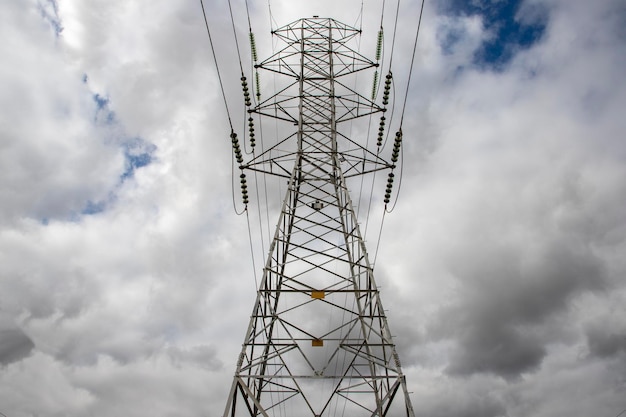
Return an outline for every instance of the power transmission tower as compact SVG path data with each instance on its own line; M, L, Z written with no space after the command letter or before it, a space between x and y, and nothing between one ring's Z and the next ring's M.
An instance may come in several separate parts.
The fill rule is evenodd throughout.
M239 168L285 177L288 187L282 206L224 413L224 417L251 416L352 416L414 416L404 376L391 334L346 182L363 174L396 167L351 138L341 126L364 116L380 113L383 130L385 109L347 86L355 73L369 69L377 70L378 65L349 46L361 31L331 19L314 17L298 20L273 32L285 45L273 56L257 64L255 68L283 74L284 83L276 94L250 108L249 113L279 119L296 128L273 146L258 154ZM399 133L394 151L395 159L401 138ZM385 103L388 98L390 79L388 75Z

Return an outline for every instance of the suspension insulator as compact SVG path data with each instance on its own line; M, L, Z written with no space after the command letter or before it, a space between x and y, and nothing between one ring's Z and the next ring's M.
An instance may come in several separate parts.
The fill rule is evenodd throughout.
M245 105L249 107L251 104L250 96L249 91L248 85L246 77L242 75L241 79L243 92L244 93Z
M249 117L248 120L249 132L250 146L254 148L255 146L255 144L254 121L252 117Z
M241 151L240 144L239 146L239 141L235 132L231 132L231 139L233 148L237 162L241 165L243 162L243 157Z
M389 203L392 191L395 175L393 172L389 172L387 182L385 193L385 197L384 201L386 205ZM394 156L396 156L397 150L396 146L398 143L397 141L395 145L394 143ZM393 161L393 156L392 159Z
M373 100L375 99L378 81L378 77L379 77L378 71L375 71L374 75L372 91L372 95L371 99Z
M243 203L247 205L249 201L248 198L246 175L244 173L240 173L240 177L242 196Z
M386 76L385 84L384 88L383 97L383 105L387 105L389 101L389 96L391 87L392 79L392 74L390 71Z
M398 161L399 154L402 140L402 132L400 129L396 134L394 145L392 153L392 162L395 162L394 163Z
M249 35L251 47L252 54L253 60L256 63L258 59L257 51L256 46L254 34L251 32L250 31Z
M379 148L382 144L382 143L384 135L385 120L386 120L385 116L381 116L378 134L377 145Z
M261 97L260 86L260 79L258 71L256 71L255 74L256 88L256 92L257 100L259 100L259 102Z
M382 48L383 38L383 32L382 27L380 31L379 29L378 36L376 50L376 61L379 61L381 57Z

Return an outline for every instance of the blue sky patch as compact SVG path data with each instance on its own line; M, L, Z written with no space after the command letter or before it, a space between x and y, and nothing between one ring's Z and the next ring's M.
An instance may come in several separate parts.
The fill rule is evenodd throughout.
M547 24L547 11L534 9L531 18L520 19L518 13L524 0L449 0L441 5L440 12L454 16L471 16L480 15L483 21L484 29L491 33L492 37L483 43L476 52L472 63L478 66L496 70L500 69L508 63L518 51L526 49L540 41L545 32ZM454 37L459 35L454 33L443 38L442 47L445 53L446 43L454 42Z
M146 166L153 162L155 158L154 153L157 148L154 144L148 142L138 137L124 139L121 145L123 150L125 159L125 166L124 171L120 176L119 185L123 184L126 180L133 178L136 170ZM79 215L94 215L105 211L116 198L115 189L109 195L107 199L96 201L89 200L81 211ZM80 216L76 216L75 221L79 221Z
M107 206L107 202L105 201L97 201L99 202L88 201L85 207L82 211L81 214L86 215L92 215L97 214L104 211L105 210Z
M58 14L58 6L56 0L48 0L42 1L40 0L37 5L38 8L44 20L49 23L51 27L54 31L57 38L59 37L63 29L60 18Z
M158 149L155 145L137 136L129 136L124 133L124 129L120 122L116 117L114 112L110 109L110 98L106 95L102 95L98 93L92 93L91 98L95 104L94 123L105 129L107 139L105 141L114 146L119 146L124 156L124 169L119 178L116 188L122 185L125 181L133 178L136 170L144 167L152 163L155 159L154 153ZM75 221L79 221L81 215L94 215L105 211L116 198L116 189L113 189L107 198L96 201L88 200L78 216L77 214ZM82 79L83 83L88 83L89 78L87 74L83 74Z
M98 110L106 109L107 105L108 105L109 99L100 95L96 93L96 94L93 95L93 98L98 108Z
M109 98L101 95L95 92L92 97L97 106L94 118L95 122L101 122L107 124L113 124L115 121L115 113L109 109ZM85 74L84 79L87 77Z
M125 170L121 177L122 182L129 178L133 178L135 170L146 166L153 162L154 158L153 155L157 148L155 145L138 137L127 140L123 145L124 151L124 155L126 159L125 166Z

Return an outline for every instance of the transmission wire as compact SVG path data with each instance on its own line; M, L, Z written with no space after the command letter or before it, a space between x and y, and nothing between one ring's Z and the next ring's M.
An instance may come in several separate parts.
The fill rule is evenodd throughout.
M258 171L254 171L257 206L259 222L259 226L261 246L262 253L265 254L265 241L263 229L263 217L261 211L261 199L259 191L259 186ZM267 175L263 175L263 181L265 197L264 203L267 222L268 235L270 234L269 213L267 187ZM245 2L249 33L253 34L249 10L248 1L246 0ZM259 117L259 134L261 151L263 154L263 144L262 123ZM279 415L284 416L286 411L284 401L280 401L280 406L278 407ZM251 248L251 252L253 252L253 243L249 215L248 218L248 228ZM256 273L256 266L254 276L256 288L259 288ZM256 95L252 93L252 98L256 106L258 104ZM253 74L253 60L250 60L251 72ZM274 393L270 391L270 395L272 398L272 403L274 403ZM276 410L275 407L272 411L272 415L276 417ZM278 397L284 399L284 395L277 393ZM242 77L244 74L240 58L240 65L242 69ZM255 156L255 149L252 148L252 155ZM232 18L232 9L231 11L231 20ZM253 264L254 262L254 255L253 257ZM252 56L252 49L251 52L251 58Z
M372 185L369 196L368 208L365 221L366 223L365 232L361 238L365 239L370 218L370 209L372 204L373 194L373 188L376 176L376 172L373 173ZM360 212L363 193L364 179L364 175L361 175L357 213L356 212L357 219L354 220L358 222L358 217ZM368 128L366 136L366 142L365 149L369 148L369 142L373 115L371 112L368 119ZM341 412L342 417L345 415L346 409L349 400L347 396L343 398L343 406ZM345 368L347 357L347 353L344 349L341 361L342 365L341 364L342 369ZM362 33L363 11L363 2L362 0L360 15L360 34ZM339 404L339 397L335 397L335 413L336 415ZM344 301L343 306L347 309L348 294L344 295ZM354 311L356 302L356 298L352 298L352 304L351 311ZM359 35L358 50L360 54L361 46L361 35ZM339 359L338 357L335 366L335 375L339 364ZM355 91L359 74L358 72L355 77ZM346 310L343 310L342 319L343 323L345 319ZM340 337L343 337L344 328L340 333ZM352 368L351 375L354 375L354 368ZM351 123L350 131L354 125ZM375 98L379 90L377 89Z
M268 6L270 22L270 28L272 33L273 31L273 24L275 24L278 29L278 24L274 18L273 19L273 14L271 8L270 0L268 0Z
M413 49L411 61L405 94L402 109L400 121L400 129L402 128L403 120L406 108L410 85L413 69L416 52L417 45L423 12L425 0L422 0L419 17ZM400 191L402 183L403 169L404 162L403 153L403 146L400 149L401 156L400 165L400 172L397 190L396 193L396 197L392 206L388 211L385 207L385 211L392 212L395 208L398 201Z
M370 218L371 209L373 200L373 192L377 171L374 171L369 196L368 207L365 220L365 227L362 239L366 239ZM364 175L362 175L359 193L357 215L357 222L361 206L364 182ZM366 136L366 148L368 148L373 115L372 112L369 116L368 125L368 130ZM346 396L343 402L343 406L341 412L341 417L345 416L348 401L348 397ZM383 0L381 15L381 22L380 27L382 31L383 25L385 0ZM342 362L342 368L345 367L348 352L344 351ZM374 101L378 95L380 83L382 79L381 76L375 94ZM337 412L337 408L339 405L339 399L336 397L335 404L335 413ZM353 298L351 310L354 311L356 302L356 298ZM384 47L380 67L384 67ZM360 30L362 30L363 8L361 11L361 26ZM347 293L344 299L344 306L347 307ZM354 374L354 368L351 368L350 376ZM342 323L345 317L345 311L344 309L343 314ZM359 53L361 45L359 41ZM341 333L343 336L343 329Z
M249 212L246 207L246 209L245 210L248 228L248 231L250 246L251 255L253 268L253 272L255 283L255 288L259 288L258 283L256 269L254 253L253 246L253 242L251 229L250 222Z
M385 214L388 212L386 211L387 210L383 211L383 216L382 216L378 239L374 256L373 263L375 265L379 250L382 234L385 217Z
M261 201L259 189L259 174L255 169L254 174L256 195L257 207L259 222L260 237L262 254L265 254L265 239L263 229L263 217L261 211ZM245 4L249 33L253 34L252 28L248 3L248 0L245 0ZM250 71L253 72L253 60L252 43L250 46ZM259 132L261 151L263 151L261 121L259 118ZM267 213L267 185L265 180L266 176L263 174L263 181L265 185L265 192L266 196L265 201L266 211ZM256 155L254 147L251 147L251 152L248 154ZM255 105L257 104L256 95L252 94L252 98L254 101ZM246 111L245 113L252 117L250 111ZM268 234L270 233L268 225Z
M396 36L399 16L400 4L400 0L398 0L397 5L394 26L390 56L389 65L389 73L392 73L392 68L393 58L395 47ZM396 96L395 91L395 83L392 77L393 98L389 120L389 126L391 127L393 119L395 112L395 100ZM385 148L388 141L391 130L392 129L388 129L384 142L381 148L381 150Z
M361 5L360 12L354 24L355 27L359 22L359 31L362 32L363 13L364 4L364 0L361 0Z
M252 31L251 24L250 14L249 11L248 0L245 0L246 13L247 15L248 24L250 31Z
M237 36L233 13L231 4L231 0L228 0L228 4L233 32L236 47L238 58L240 68L242 76L244 75L243 67L242 63L240 50Z
M416 52L416 50L419 34L422 18L425 0L422 0L419 18L416 33L412 55L411 64L410 63L409 73L405 95L402 110L400 124L400 128L402 125L403 119L405 111L409 90L410 82L411 80L414 63Z
M204 20L210 44L212 54L215 63L217 75L228 120L231 130L231 134L234 134L234 128L229 108L218 62L207 18L203 0L200 0ZM234 168L234 159L231 158L231 190L233 206L233 209L237 216L244 213L245 209L239 212L236 207L234 184L235 171Z
M370 217L371 210L373 199L374 186L377 174L376 170L372 177L372 181L370 189L369 199L367 212L365 220L365 226L363 235L363 239L366 240ZM383 30L384 24L384 15L386 0L383 0L381 9L380 30ZM383 45L380 68L384 68L385 56L384 40L383 40ZM360 210L360 204L364 179L362 175L361 187L359 193L359 207L357 213L357 217ZM369 115L367 138L369 142L369 132L370 132L373 114ZM382 80L382 70L376 91L375 100L378 96ZM393 116L393 106L389 123L390 127ZM379 156L380 150L377 151L377 156ZM389 136L389 128L386 135ZM384 39L384 33L382 38Z
M211 48L212 53L216 67L219 82L226 111L230 127L232 132L234 132L233 125L227 101L225 92L219 67L211 34L204 6L203 0L199 0L201 5L204 19Z
M392 67L398 23L399 19L400 0L397 0L396 14L395 15L391 49L389 61L389 73L392 73ZM392 77L392 88L394 89L393 98L391 105L391 110L389 118L389 128L386 135L384 143L378 151L377 155L385 148L391 133L391 128L395 111L395 83ZM385 209L383 209L383 216L381 219L381 225L379 231L377 242L375 246L375 253L373 261L373 265L375 266L382 235L382 229L385 217ZM384 12L385 0L383 0L383 8L381 12L381 24L382 26ZM373 194L375 179L372 182L372 187L371 194ZM371 199L370 201L370 206L368 209L368 218L371 207ZM366 223L366 233L368 224ZM377 172L373 173L375 177Z
M398 24L399 14L400 4L400 0L398 0L397 3L396 13L394 27L392 42L392 48L390 58L389 69L391 70L392 67L393 55L395 44L397 28Z
M265 198L266 216L267 222L268 236L272 235L271 234L270 228L269 211L267 181L267 175L264 175ZM287 405L285 401L284 391L283 393L278 395L282 400L280 401L279 412L281 416L287 416ZM273 17L270 0L268 0L268 6L270 30L273 35L274 32L273 27L274 23L277 29L278 28L278 24ZM278 135L278 120L275 118L274 123L276 138ZM261 147L262 147L261 151L264 152L263 143L263 137L261 124L260 122ZM281 182L279 182L278 192L279 194L279 199L282 199L282 191ZM272 48L272 55L275 53L275 47L274 40L271 38ZM274 91L276 88L276 72L273 75ZM271 158L271 149L268 157ZM273 415L275 415L276 410L273 410ZM276 102L276 97L274 97L274 102ZM277 112L276 107L273 111ZM256 97L254 97L255 101L256 104Z

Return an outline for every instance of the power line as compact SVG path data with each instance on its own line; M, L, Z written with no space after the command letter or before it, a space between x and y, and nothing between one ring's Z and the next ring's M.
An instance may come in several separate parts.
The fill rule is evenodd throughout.
M243 67L241 59L241 55L237 36L236 30L233 13L232 9L231 2L232 1L228 0L228 4L233 32L236 47L239 64L242 76L244 75Z
M221 90L228 119L231 128L231 132L234 132L234 129L232 121L223 84L218 62L216 55L214 46L206 14L204 5L203 0L200 0L200 2L202 9L205 25L209 39L210 44L212 53L216 67L217 74Z
M416 52L417 45L422 18L425 0L422 0L416 33L413 48L411 61L403 103L401 113L399 128L400 133L402 130L403 121L406 108L412 75ZM403 162L404 160L403 155L404 151L402 146L400 149L400 172L396 195L393 205L388 211L385 206L385 211L391 212L395 209L399 196L402 183L403 171Z
M422 0L417 29L414 44L408 78L404 101L402 110L400 124L400 128L402 125L403 119L407 101L412 73L416 52L416 50L419 34L422 18L425 0Z
M391 71L392 66L394 49L395 45L396 36L398 23L399 15L400 4L400 0L398 0L397 3L396 13L394 27L392 41L392 51L391 49L389 68Z

